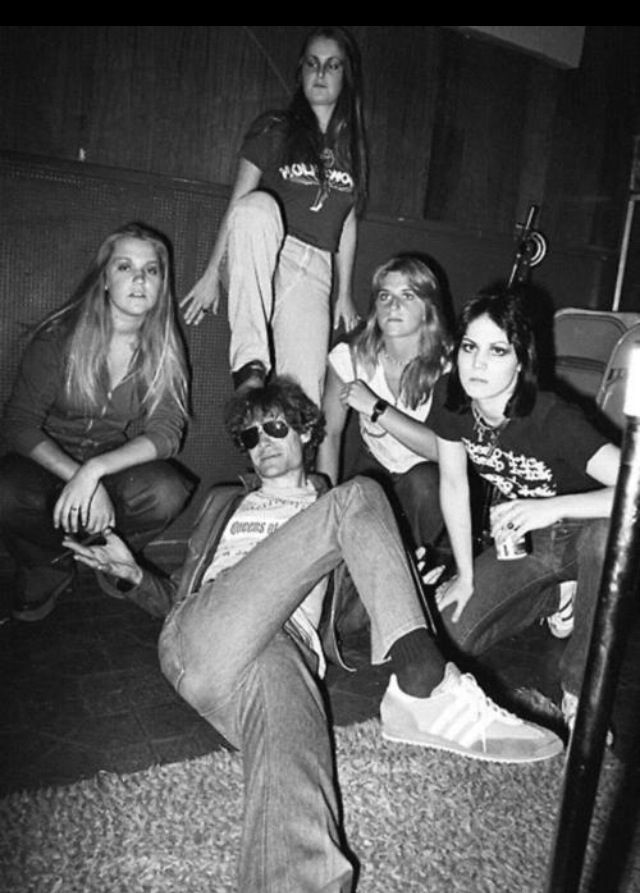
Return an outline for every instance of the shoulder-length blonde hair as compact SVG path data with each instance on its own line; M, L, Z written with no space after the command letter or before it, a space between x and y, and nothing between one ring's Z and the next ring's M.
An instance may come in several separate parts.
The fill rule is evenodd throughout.
M425 307L425 317L420 336L418 355L404 368L400 381L400 395L408 406L414 409L429 399L434 384L447 365L451 344L449 335L445 326L440 307L441 291L437 278L426 262L416 255L400 254L392 257L376 269L372 278L371 306L364 328L353 338L352 349L369 374L373 374L379 361L379 356L384 348L384 336L377 322L376 297L383 285L384 278L390 273L399 273L405 276L410 286Z
M161 272L161 284L157 301L142 323L134 372L147 414L151 416L162 399L170 396L183 416L188 416L188 369L184 345L178 328L172 290L170 251L167 240L161 233L142 223L134 222L125 225L108 235L98 249L85 276L67 303L44 319L35 329L35 333L60 327L66 339L65 391L72 405L89 412L99 409L99 384L106 371L108 353L113 327L106 287L106 270L117 242L123 238L136 238L153 245Z

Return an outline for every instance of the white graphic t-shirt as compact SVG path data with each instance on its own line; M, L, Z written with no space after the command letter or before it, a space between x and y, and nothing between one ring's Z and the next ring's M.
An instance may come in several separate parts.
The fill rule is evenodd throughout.
M287 490L269 490L267 482L261 489L251 492L244 498L224 530L212 561L203 576L202 583L212 581L223 571L233 566L252 550L258 543L278 529L291 518L314 503L319 494L309 481L304 487ZM324 675L326 663L317 631L326 589L326 580L321 580L292 615L287 625L301 640L317 654L319 661L319 674Z

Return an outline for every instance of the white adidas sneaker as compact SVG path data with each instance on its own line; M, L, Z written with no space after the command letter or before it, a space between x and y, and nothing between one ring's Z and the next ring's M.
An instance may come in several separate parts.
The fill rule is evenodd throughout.
M447 663L443 680L427 698L417 698L406 694L399 688L396 677L392 675L380 707L383 737L388 740L444 750L472 758L493 762L526 763L552 758L563 751L563 742L555 733L534 723L523 720L495 704L482 690L473 676L461 673L453 663Z

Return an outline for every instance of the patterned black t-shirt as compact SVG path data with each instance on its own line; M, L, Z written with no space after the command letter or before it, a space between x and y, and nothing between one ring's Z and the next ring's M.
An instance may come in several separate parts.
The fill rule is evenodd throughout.
M354 204L354 182L350 172L336 164L330 146L325 149L326 174L324 184L320 183L316 167L303 163L283 164L282 155L286 125L280 121L276 121L256 135L245 137L240 154L262 171L260 187L274 194L280 201L287 233L307 243L332 253L337 251L344 221Z
M603 486L587 474L586 467L590 459L608 440L587 421L580 408L549 392L540 392L532 413L526 418L511 418L496 439L487 436L476 422L471 410L460 413L451 412L444 407L448 376L443 376L436 385L432 410L425 423L442 439L462 442L470 461L479 475L495 487L507 498L537 498L589 491Z

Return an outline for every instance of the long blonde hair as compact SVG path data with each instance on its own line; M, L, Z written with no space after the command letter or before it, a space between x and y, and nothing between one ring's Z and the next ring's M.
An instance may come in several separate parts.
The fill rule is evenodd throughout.
M166 237L145 224L132 222L113 232L102 242L83 280L65 305L46 317L36 328L34 334L59 328L65 332L66 344L65 392L72 405L84 411L94 411L100 408L99 383L106 367L113 326L106 286L105 272L118 240L125 238L139 239L153 245L161 271L161 284L157 301L142 323L134 373L140 389L141 399L148 416L152 415L163 398L168 395L174 400L180 413L186 417L188 413L188 370L185 350L177 323L172 290L170 252Z
M372 278L371 307L364 327L354 338L351 349L371 376L379 362L379 355L384 349L384 336L377 322L376 297L382 286L384 278L390 273L398 273L405 276L412 289L425 306L425 317L420 334L418 355L404 368L400 381L400 395L408 407L414 409L429 399L432 388L447 364L451 346L450 338L445 326L440 308L441 291L437 278L424 260L412 254L400 254L392 257L376 269Z

